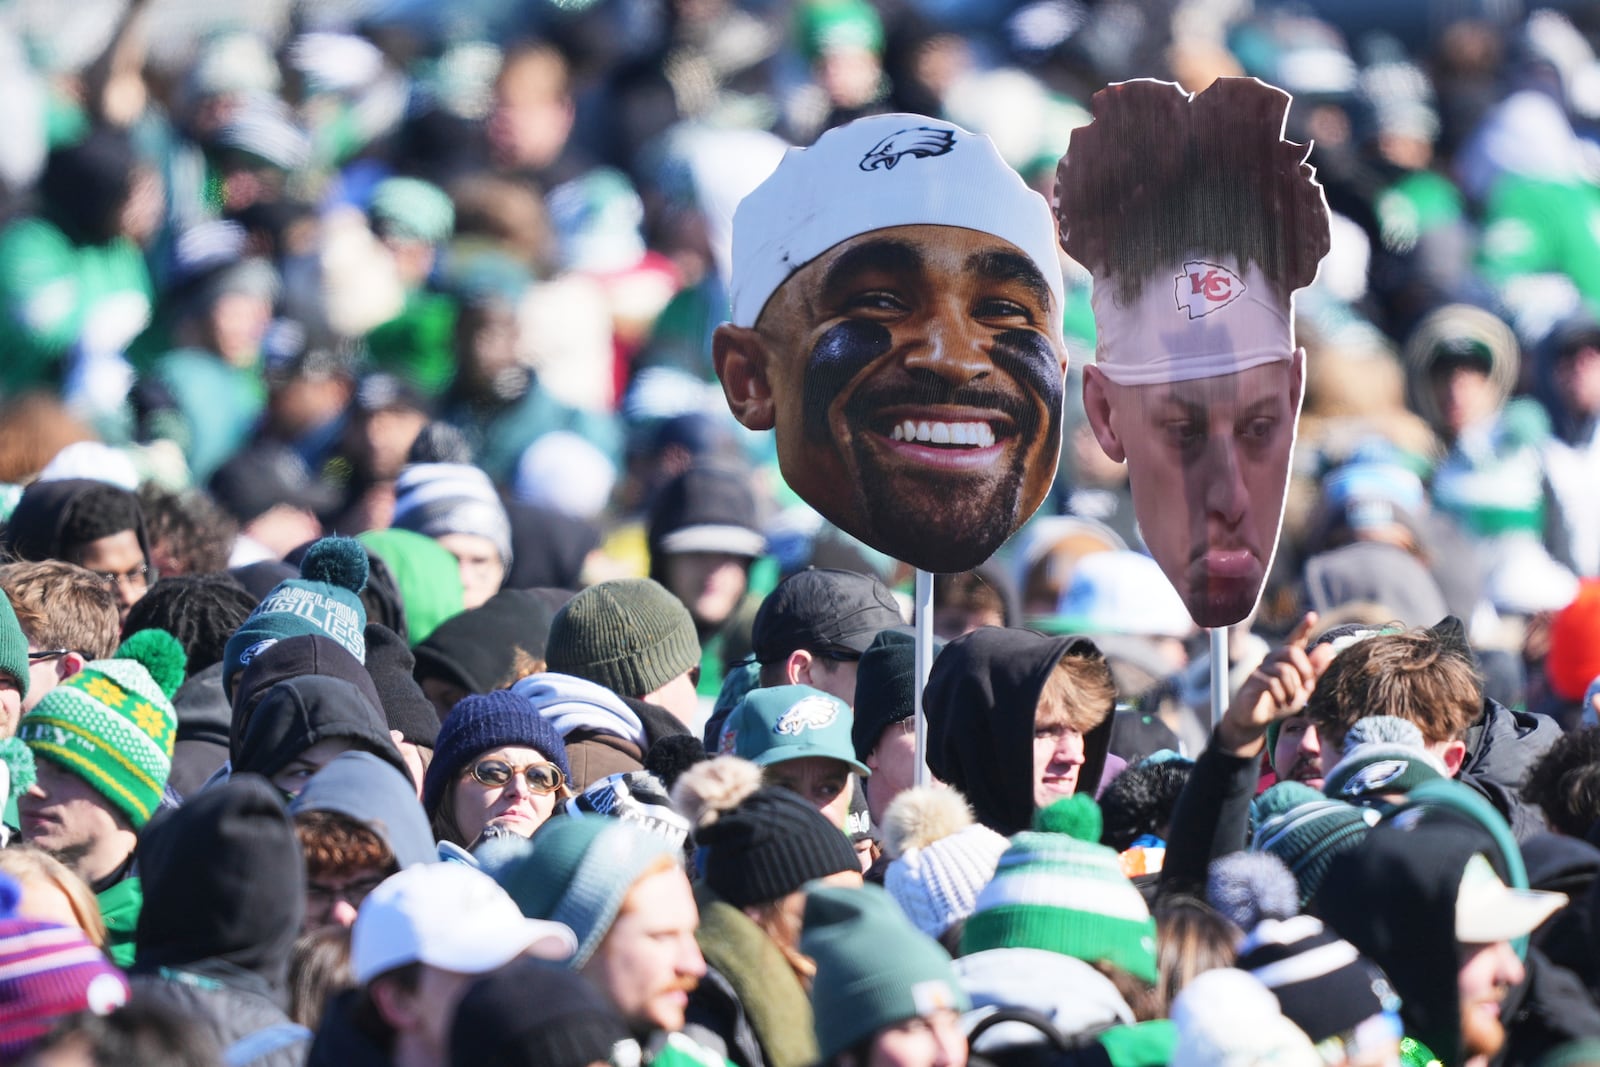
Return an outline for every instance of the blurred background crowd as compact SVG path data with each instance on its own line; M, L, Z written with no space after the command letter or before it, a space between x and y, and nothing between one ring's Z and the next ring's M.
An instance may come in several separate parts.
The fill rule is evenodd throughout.
M1335 622L1464 618L1499 699L1576 718L1585 687L1600 671L1600 166L1600 10L1583 2L1162 0L264 0L247 5L186 0L5 0L0 13L0 519L34 479L93 477L140 489L154 578L274 562L321 534L408 530L444 546L461 581L415 582L409 640L503 588L577 587L607 578L651 573L691 606L707 653L700 692L715 695L724 669L746 651L753 607L781 576L812 563L865 571L906 589L905 569L826 526L781 484L770 439L733 423L710 365L710 333L728 314L731 212L785 151L850 118L892 110L938 115L985 134L1044 195L1091 94L1110 81L1154 75L1198 91L1219 75L1251 74L1294 94L1287 136L1306 143L1334 214L1333 250L1297 308L1310 371L1284 537L1254 631L1280 636L1310 607ZM1072 382L1060 478L1037 518L981 572L940 579L939 628L947 636L989 621L1098 634L1115 661L1123 700L1154 710L1204 704L1206 666L1183 608L1141 548L1123 468L1100 454ZM1075 372L1095 352L1087 273L1068 262L1067 336ZM394 571L439 565L407 538L368 534ZM1249 671L1267 644L1241 626L1232 670ZM1192 755L1206 734L1181 714L1165 716Z

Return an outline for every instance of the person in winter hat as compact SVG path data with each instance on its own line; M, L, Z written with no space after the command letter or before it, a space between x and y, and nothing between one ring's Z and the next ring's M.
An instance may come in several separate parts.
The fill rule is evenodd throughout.
M1399 997L1405 1033L1447 1064L1484 1063L1506 1050L1514 1063L1536 1056L1505 1047L1517 1036L1510 998L1534 995L1522 988L1531 967L1541 972L1546 983L1561 980L1533 949L1524 961L1511 942L1527 935L1567 902L1564 895L1511 888L1522 859L1504 851L1510 837L1502 824L1498 836L1476 817L1462 817L1454 806L1431 809L1412 802L1371 831L1361 845L1339 856L1331 865L1309 910L1384 970ZM1580 994L1581 1004L1559 1008L1568 1037L1600 1032L1600 1013Z
M593 681L624 697L645 701L668 709L687 726L698 718L697 675L702 656L694 621L688 609L662 585L650 579L619 579L597 583L579 593L560 609L551 624L546 655L549 670Z
M1379 806L1400 799L1416 785L1449 777L1446 767L1427 747L1421 732L1413 722L1391 716L1376 716L1355 722L1345 737L1343 756L1327 773L1322 791L1329 797L1359 804Z
M698 764L683 774L672 791L676 804L694 824L700 877L695 893L701 921L696 936L708 970L690 996L687 1018L691 1034L703 1030L715 1035L738 1061L778 1067L802 1067L816 1062L818 1050L811 1037L805 984L815 978L815 967L800 951L800 928L795 921L809 884L861 885L858 857L845 835L800 797L783 788L763 787L761 770L746 760L724 756Z
M95 890L108 930L108 953L123 967L132 961L133 936L142 900L140 878L132 873L134 848L162 800L170 769L177 723L171 697L183 680L184 660L181 645L165 631L147 630L131 636L111 659L95 660L51 691L22 721L17 734L34 756L37 778L19 801L22 838L57 857Z
M489 828L528 837L549 818L558 803L571 795L570 772L565 747L557 730L524 697L503 690L463 698L443 721L424 782L423 803L439 840L463 847L472 846Z
M567 965L595 983L621 1015L645 1052L644 1062L661 1065L691 1063L721 1067L723 1060L684 1033L689 998L706 973L706 964L694 936L700 915L681 861L681 851L665 837L617 818L552 819L533 836L525 853L500 867L494 875L526 916L563 923L575 933L579 945Z
M478 608L499 590L512 563L511 525L504 506L489 477L480 468L464 463L414 463L403 469L395 485L395 503L392 527L428 535L457 557L465 609Z
M137 955L131 971L136 992L170 1006L211 1032L228 1061L267 1067L291 1067L303 1063L310 1031L291 1023L286 1014L290 954L303 919L305 868L291 821L276 791L260 777L243 775L204 791L154 823L140 844L139 863L149 897L137 925Z
M124 1005L130 995L127 980L76 928L23 918L15 914L21 891L16 882L0 874L0 1063L20 1062L39 1039L43 1038L60 1018L80 1012L104 1014Z
M307 863L305 930L332 924L350 927L365 895L395 871L438 859L427 817L417 799L415 784L387 762L369 752L349 751L336 757L312 777L288 807Z
M999 1009L1026 1008L1049 1017L1062 1035L1092 1034L1115 1063L1130 1055L1164 1057L1172 1052L1172 1029L1162 1018L1156 987L1159 974L1156 924L1139 892L1122 872L1118 853L1098 843L1102 830L1099 808L1088 796L1061 799L1035 816L1033 828L1014 835L991 880L980 893L961 936L961 983L976 1003Z
M933 775L965 793L979 822L1005 835L1028 829L1034 812L1060 797L1080 792L1093 796L1099 788L1110 742L1116 692L1106 660L1094 643L1079 637L1050 637L1026 630L985 627L951 641L934 663L923 698L928 730L927 760Z
M883 826L890 806L899 794L916 783L915 732L914 724L915 652L913 637L899 628L879 631L860 657L854 686L852 740L857 758L872 771L871 779L863 784L873 825ZM935 640L934 655L941 654L944 642Z
M807 894L801 949L816 961L817 975L812 990L814 1027L822 1063L838 1067L865 1067L889 1061L909 1067L963 1067L967 1062L967 1038L960 1025L960 1014L971 1006L946 953L935 941L911 926L890 899L874 885L856 888L820 887Z
M359 596L366 583L369 567L365 548L349 538L325 538L315 543L302 560L299 578L282 581L261 602L225 645L223 685L231 700L239 674L256 656L283 638L306 634L323 634L337 643L364 664L366 613Z
M962 795L951 788L921 787L905 791L890 805L883 828L885 852L890 858L883 885L918 929L949 947L959 944L961 928L974 909L980 891L991 879L1009 841L989 828L975 823Z

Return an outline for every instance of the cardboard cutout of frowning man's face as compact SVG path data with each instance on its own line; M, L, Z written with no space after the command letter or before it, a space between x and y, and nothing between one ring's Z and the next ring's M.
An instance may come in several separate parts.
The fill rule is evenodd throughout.
M780 469L787 483L824 517L874 548L927 571L960 571L981 564L1041 503L1053 479L1059 454L1066 351L1061 337L1062 279L1050 207L1003 162L989 139L925 116L898 114L863 119L826 132L812 148L790 150L771 177L740 203L734 218L733 319L714 334L714 363L732 412L746 428L775 430Z
M1304 380L1304 353L1293 340L1293 293L1311 282L1330 243L1327 209L1303 147L1282 139L1290 96L1251 78L1223 78L1193 97L1171 83L1143 80L1112 85L1093 96L1093 123L1075 131L1059 170L1057 210L1063 247L1095 277L1092 299L1097 331L1096 364L1084 368L1084 404L1097 440L1110 459L1127 461L1136 518L1150 551L1198 624L1209 627L1238 623L1254 609L1276 549Z

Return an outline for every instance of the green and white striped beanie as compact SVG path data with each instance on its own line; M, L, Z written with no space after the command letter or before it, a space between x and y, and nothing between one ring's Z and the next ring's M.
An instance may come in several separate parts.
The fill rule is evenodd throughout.
M991 882L982 890L962 935L961 950L963 956L998 948L1031 948L1061 953L1091 963L1103 960L1151 984L1157 980L1156 925L1141 894L1122 872L1117 852L1099 844L1103 820L1098 806L1088 796L1073 796L1034 814L1034 830L1014 834Z
M76 774L127 815L135 829L143 829L161 801L171 767L177 719L170 697L184 679L186 656L178 640L163 630L144 630L129 636L112 658L92 661L43 697L22 719L16 734L37 757L43 757Z

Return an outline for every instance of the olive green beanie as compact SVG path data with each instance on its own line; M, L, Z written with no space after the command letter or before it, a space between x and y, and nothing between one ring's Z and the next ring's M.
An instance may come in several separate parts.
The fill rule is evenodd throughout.
M623 697L641 698L700 664L701 652L693 619L685 606L662 585L650 579L623 579L601 582L582 591L559 610L552 623L545 653L549 671L580 677L605 686Z

